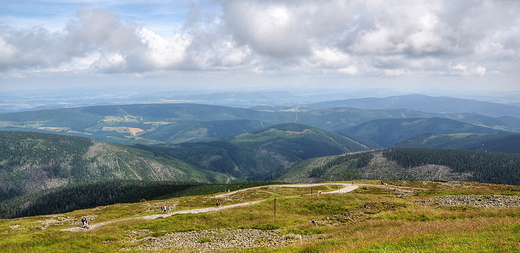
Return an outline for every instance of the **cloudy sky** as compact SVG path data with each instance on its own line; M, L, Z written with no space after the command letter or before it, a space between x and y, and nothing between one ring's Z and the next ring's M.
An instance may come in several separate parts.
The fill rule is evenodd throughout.
M520 91L520 1L495 0L438 1L402 0L393 1L381 0L202 0L198 1L180 0L110 0L106 1L90 0L79 1L67 0L0 0L0 90L31 89L46 87L127 87L182 89L193 88L252 88L303 87L348 89L381 88L417 92L481 90L500 91Z

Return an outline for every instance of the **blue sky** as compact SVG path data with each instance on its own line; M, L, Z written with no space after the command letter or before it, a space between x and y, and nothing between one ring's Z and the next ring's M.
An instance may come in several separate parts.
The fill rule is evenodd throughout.
M485 92L495 91L520 92L520 3L516 1L440 1L326 0L321 1L307 0L227 0L173 1L163 0L141 1L74 1L70 0L20 1L0 0L0 90L76 87L99 87L149 89L226 89L329 88L349 90L376 88L396 90L405 93L427 93L445 95L473 90Z

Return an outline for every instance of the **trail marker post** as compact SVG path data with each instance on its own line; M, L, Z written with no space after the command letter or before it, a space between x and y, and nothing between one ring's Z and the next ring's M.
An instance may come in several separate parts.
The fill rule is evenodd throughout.
M276 197L274 200L274 207L273 205L274 209L274 211L273 209L274 213L274 218L276 218Z

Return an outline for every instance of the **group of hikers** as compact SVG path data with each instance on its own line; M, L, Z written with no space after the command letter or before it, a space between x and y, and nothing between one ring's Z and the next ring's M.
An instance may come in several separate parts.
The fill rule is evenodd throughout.
M166 212L170 213L172 209L170 206L166 207L167 206L161 206L161 209L162 213L168 213Z
M218 200L216 202L216 207L221 207L222 206L222 202Z

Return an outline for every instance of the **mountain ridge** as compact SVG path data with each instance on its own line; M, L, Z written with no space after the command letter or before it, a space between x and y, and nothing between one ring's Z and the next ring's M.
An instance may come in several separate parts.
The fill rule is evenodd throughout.
M492 117L511 116L516 118L520 117L520 107L513 105L487 102L469 99L454 98L445 96L437 97L415 94L395 96L380 98L370 97L372 98L363 98L339 100L322 102L311 104L305 107L308 110L313 110L334 107L350 107L366 109L410 109L427 112L444 113L475 113Z
M400 142L419 134L424 134L428 133L437 134L468 133L490 133L499 132L501 131L489 128L470 124L450 119L433 117L435 118L417 118L395 119L378 119L366 122L350 128L337 130L337 132L358 136L375 142L386 148L389 148Z
M271 112L221 106L190 104L143 104L139 105L121 105L86 107L47 110L0 114L0 130L28 130L73 135L87 137L101 141L107 141L128 144L173 144L188 141L196 141L201 139L229 135L235 135L266 126L285 123L299 123L332 131L355 126L371 120L379 119L404 118L447 118L467 123L510 132L520 132L520 118L506 116L498 118L494 118L472 113L456 113L452 114L423 112L406 109L382 109L368 110L364 109L339 107L305 111L300 110Z

